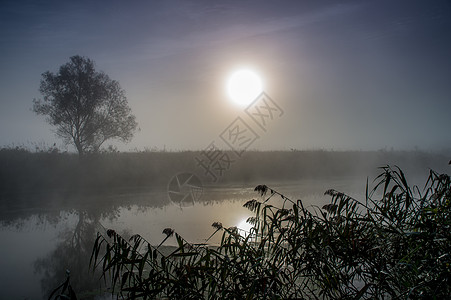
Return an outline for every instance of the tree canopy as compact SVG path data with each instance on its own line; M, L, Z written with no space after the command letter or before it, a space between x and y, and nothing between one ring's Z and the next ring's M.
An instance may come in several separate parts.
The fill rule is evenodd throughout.
M87 152L97 152L104 142L111 139L115 139L125 142L130 142L137 127L137 123L126 98L125 93L117 81L111 79L104 73L95 70L94 62L88 58L76 55L70 58L69 62L61 66L58 73L47 72L43 73L39 90L44 99L33 99L33 111L40 115L46 116L47 122L56 128L56 135L62 138L66 144L73 144L81 156Z

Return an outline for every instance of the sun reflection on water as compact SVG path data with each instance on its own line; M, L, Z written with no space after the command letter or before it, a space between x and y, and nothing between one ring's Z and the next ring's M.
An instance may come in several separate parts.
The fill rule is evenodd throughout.
M253 226L253 225L247 222L247 218L248 217L244 218L237 224L237 228L239 229L239 232L241 236L246 237L250 234L250 231Z

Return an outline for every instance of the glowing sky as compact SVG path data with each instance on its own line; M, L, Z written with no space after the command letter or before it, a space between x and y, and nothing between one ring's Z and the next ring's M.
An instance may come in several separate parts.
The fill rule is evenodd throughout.
M252 147L258 149L361 149L376 150L381 148L438 150L451 149L451 2L446 0L426 1L310 1L0 1L0 146L62 143L53 136L42 117L35 116L31 110L33 98L40 98L38 90L41 74L48 70L55 72L75 54L86 56L95 61L97 68L119 82L124 90L141 129L130 144L119 148L125 150L158 147L174 150L206 148L238 116L243 116L243 108L230 103L226 90L227 77L237 68L244 67L252 69L262 77L265 92L284 110L284 115L271 126Z

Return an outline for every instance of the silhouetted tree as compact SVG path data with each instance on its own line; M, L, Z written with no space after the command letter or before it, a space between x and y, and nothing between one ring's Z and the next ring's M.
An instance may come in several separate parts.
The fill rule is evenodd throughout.
M56 127L56 135L62 138L66 144L74 144L80 156L89 151L98 151L100 147L107 139L118 139L124 142L130 141L136 129L137 124L129 106L124 91L117 81L111 79L105 73L96 71L92 60L88 58L79 56L73 56L68 63L61 66L58 73L54 74L48 71L42 74L39 92L43 95L43 99L34 99L33 111L40 115L45 115L49 123Z

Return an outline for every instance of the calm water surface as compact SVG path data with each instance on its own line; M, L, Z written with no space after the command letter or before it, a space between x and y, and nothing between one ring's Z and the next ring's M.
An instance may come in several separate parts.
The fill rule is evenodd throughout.
M103 227L112 229L126 237L138 233L154 244L158 244L165 238L161 230L170 227L187 240L194 243L204 242L214 230L210 225L214 222L221 222L225 227L236 226L252 214L242 206L246 201L260 197L253 191L254 185L247 186L206 187L201 199L192 206L182 207L170 202L164 188L157 191L138 191L98 196L83 196L84 201L73 205L64 197L53 199L51 207L29 204L5 209L2 213L0 232L0 299L46 299L51 291L66 279L66 270L70 270L72 286L80 299L90 299L101 298L97 274L88 271L88 266L94 237L97 231ZM272 188L294 200L301 199L305 206L314 205L321 206L330 202L330 197L323 195L325 190L333 188L361 199L365 191L365 181L352 179L323 181L307 180L295 182L267 184ZM278 198L273 198L271 203L275 205L282 201ZM168 239L165 245L175 245L175 240ZM220 234L209 242L218 243L220 239ZM58 203L66 203L61 208Z

